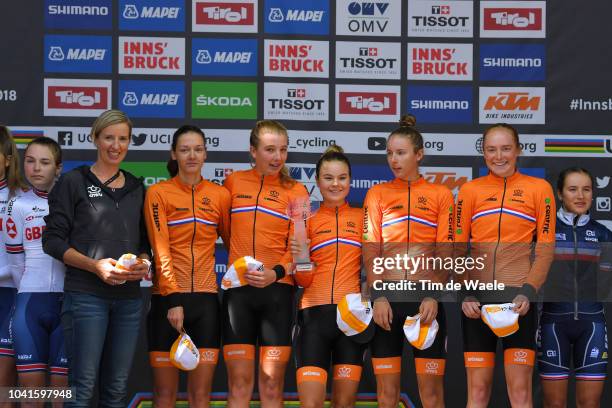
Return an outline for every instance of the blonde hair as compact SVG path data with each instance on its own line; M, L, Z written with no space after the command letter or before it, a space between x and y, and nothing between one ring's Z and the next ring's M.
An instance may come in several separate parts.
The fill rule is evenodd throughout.
M325 151L319 159L316 165L316 178L318 179L320 174L320 170L323 163L327 162L338 161L346 164L348 168L349 177L352 177L351 170L351 166L348 157L344 153L344 149L340 146L335 144L331 144Z
M130 137L131 137L132 131L133 126L131 121L127 115L123 112L119 110L112 109L106 111L99 115L94 122L92 126L91 133L92 140L95 140L105 128L117 124L124 123L128 125Z
M5 176L7 180L7 184L9 189L9 196L12 197L19 188L24 189L26 186L22 179L22 175L20 171L20 157L14 140L8 127L0 125L0 152L8 163Z
M256 123L250 134L250 146L256 149L258 148L260 142L260 138L259 136L262 131L266 131L283 135L288 139L288 133L286 127L279 122L272 120L261 120ZM280 178L281 184L285 187L292 187L297 182L290 175L287 167L284 164L280 171Z

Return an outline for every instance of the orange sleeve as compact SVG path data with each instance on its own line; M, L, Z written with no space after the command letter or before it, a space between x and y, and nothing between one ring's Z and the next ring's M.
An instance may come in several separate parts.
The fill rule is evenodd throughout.
M554 194L552 188L548 182L542 180L542 184L535 194L536 201L535 205L536 213L536 232L535 255L534 260L531 266L526 282L538 290L545 281L552 262L554 258L556 213Z
M220 235L227 250L229 251L230 242L231 210L231 196L228 190L224 188L220 189L219 210L220 211L219 224L217 230L218 234Z
M173 262L170 248L165 201L161 193L159 186L153 186L147 190L145 201L145 219L149 240L154 254L155 260L157 282L162 296L166 296L177 291L178 286L173 271Z
M369 288L374 281L381 278L381 275L373 273L374 258L381 255L383 242L382 235L382 220L381 197L377 192L370 189L367 193L364 201L363 210L364 214L363 223L363 244L362 251L364 262L364 266L366 270L367 284Z

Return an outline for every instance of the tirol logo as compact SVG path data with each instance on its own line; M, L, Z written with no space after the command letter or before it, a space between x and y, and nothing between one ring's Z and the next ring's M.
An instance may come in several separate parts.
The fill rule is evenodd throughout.
M257 32L257 0L236 0L214 1L200 1L194 0L192 3L192 30L195 32Z
M546 54L544 44L481 44L480 49L480 80L509 81L544 81L546 78L546 66L545 62Z
M328 102L328 84L274 83L264 83L264 118L269 119L300 120L328 120L329 103Z
M399 113L399 87L396 86L336 85L336 121L350 121L359 120L379 122L393 122L397 120Z
M164 0L153 2L149 0L119 0L119 30L131 30L142 31L146 30L157 31L185 31L185 5L183 0Z
M496 123L501 122L512 123L541 124L545 124L545 88L541 87L480 87L479 103L480 109L479 115L480 123Z
M47 79L44 79L44 116L77 116L94 117L111 108L111 87L112 81L108 80L66 79Z
M329 34L329 0L311 0L307 2L297 2L290 0L268 0L265 2L264 17L264 28L266 33L281 34L308 34L325 35Z
M336 78L359 78L370 79L374 77L381 79L400 79L400 63L401 47L400 43L379 43L369 42L365 43L357 42L344 42L338 41L336 44Z
M546 30L545 24L546 16L546 5L545 1L482 1L480 4L480 36L484 38L491 37L541 38L545 38Z
M135 81L121 80L119 83L119 108L131 117L152 117L175 118L183 118L185 115L185 110L184 97L185 93L184 82L180 81Z
M119 74L126 74L169 75L184 75L185 69L185 38L139 37L119 37Z
M441 44L419 43L408 43L408 79L413 80L472 80L472 66L473 55L472 44Z
M471 86L435 86L415 85L408 87L407 91L408 101L408 109L416 115L421 123L472 123L473 101L473 91Z
M336 35L343 35L391 36L401 36L401 6L403 2L397 1L362 1L338 0L336 3Z
M62 35L45 35L44 44L45 61L44 66L46 72L79 73L112 73L112 37L108 36L94 36L80 35L76 36Z
M195 38L192 41L192 71L193 75L217 76L256 76L258 72L257 45L257 39L207 39Z
M471 38L473 35L473 1L443 1L421 0L411 0L408 4L408 35L415 37L467 37Z
M291 77L313 77L328 78L329 56L329 43L325 41L276 40L264 40L264 46L265 50L264 55L265 60L264 65L264 76Z
M199 82L197 81L192 83L192 117L198 119L255 119L257 116L257 84L252 82Z
M108 30L112 29L112 0L92 0L76 2L73 0L45 0L45 13L44 17L45 23L45 28L49 29L94 30Z

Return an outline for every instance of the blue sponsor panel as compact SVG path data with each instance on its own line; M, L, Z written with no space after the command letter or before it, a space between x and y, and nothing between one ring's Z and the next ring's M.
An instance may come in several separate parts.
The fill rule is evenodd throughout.
M281 34L301 34L324 35L329 34L329 0L314 0L299 2L292 0L266 0L264 4L264 28L266 33Z
M172 118L185 118L185 84L181 81L155 81L133 80L120 80L118 88L118 107L131 117L149 117Z
M471 86L427 86L415 85L407 87L408 105L408 111L415 115L418 119L419 123L473 123L473 91Z
M519 167L519 172L523 174L544 179L546 178L546 172L545 168L523 168ZM489 172L488 168L486 167L480 167L479 170L479 177L486 176Z
M216 280L220 289L221 285L221 281L224 274L226 270L228 261L228 253L224 246L216 244L215 253L215 268Z
M257 39L194 39L192 41L192 75L221 76L256 76L258 71L257 66Z
M387 165L356 165L351 167L351 171L352 175L350 192L347 198L350 203L355 206L362 206L367 191L374 185L383 183L393 179L395 177Z
M97 30L104 29L108 30L112 29L112 0L82 0L78 1L70 0L45 0L44 23L46 29Z
M147 31L151 30L160 31L185 31L185 4L184 0L159 0L153 2L149 0L119 0L119 30Z
M542 44L482 44L480 47L480 80L509 81L544 81L546 78L546 57L545 46Z
M45 35L44 40L44 66L45 72L78 73L112 73L112 36L64 35Z

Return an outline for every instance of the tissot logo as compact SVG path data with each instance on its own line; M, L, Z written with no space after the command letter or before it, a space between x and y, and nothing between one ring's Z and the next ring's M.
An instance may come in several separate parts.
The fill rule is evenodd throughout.
M411 0L408 5L408 35L416 37L473 37L473 1L442 1L420 0Z
M192 29L196 32L257 32L257 1L253 0L228 0L220 2L210 1L200 1L194 0L192 10Z
M418 43L408 43L408 79L423 80L472 80L472 44L440 44Z
M185 31L185 5L183 0L159 0L155 2L148 0L120 0L119 5L120 14L119 19L119 30L135 30L142 31L146 30L157 31Z
M484 38L491 37L541 38L544 38L546 33L546 3L543 1L481 1L480 6L480 36Z
M310 0L306 2L298 2L291 0L266 0L264 3L264 27L266 33L283 34L312 34L325 35L329 34L329 0Z
M104 111L110 109L111 103L111 80L54 79L44 79L44 116L97 116Z
M339 35L357 35L380 36L397 36L401 35L401 8L402 2L396 1L361 1L339 0L336 3L336 33Z
M336 76L339 78L369 78L376 77L382 79L400 79L400 43L378 43L340 42L336 42Z
M207 39L195 38L192 41L192 73L195 75L218 76L257 76L257 40L253 39Z
M264 113L264 117L271 119L306 120L328 120L328 112L329 108L328 99L328 84L307 84L285 83L264 83L264 98L265 102Z
M481 87L479 99L480 111L480 123L495 123L499 122L518 123L545 124L545 88L511 87L505 88Z
M336 85L336 120L354 120L377 121L394 121L398 115L399 111L399 87L391 86L342 85Z

